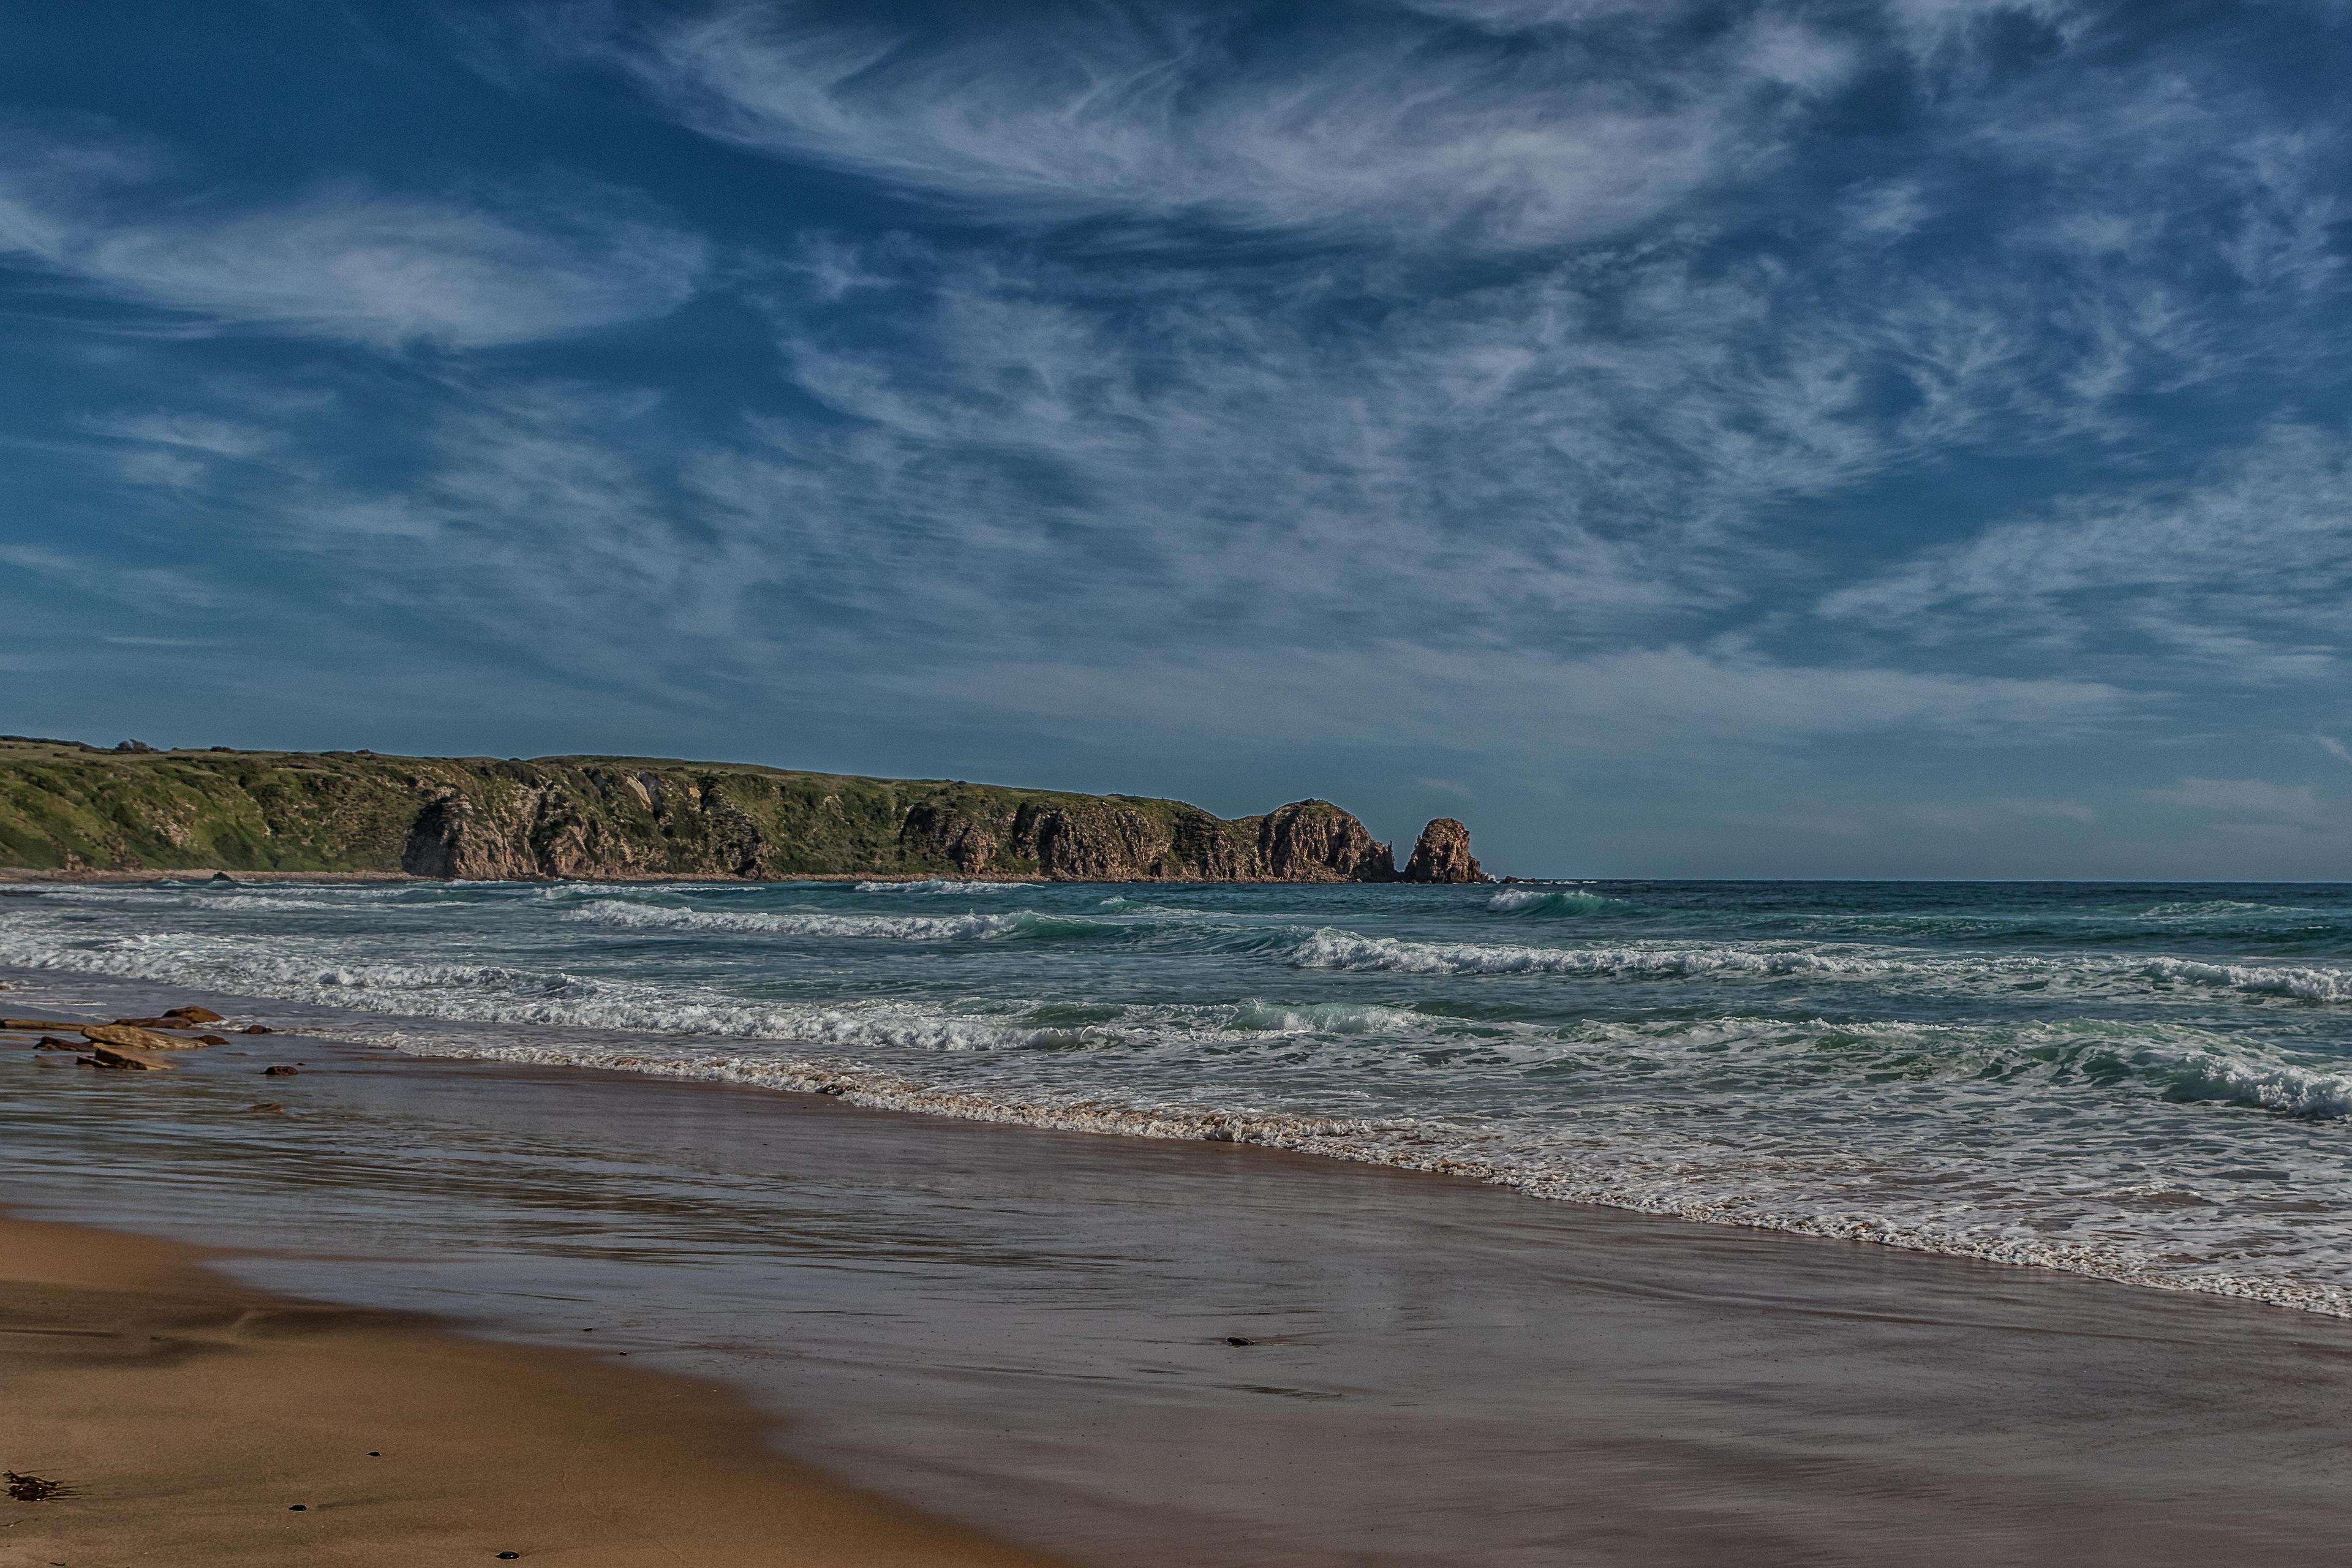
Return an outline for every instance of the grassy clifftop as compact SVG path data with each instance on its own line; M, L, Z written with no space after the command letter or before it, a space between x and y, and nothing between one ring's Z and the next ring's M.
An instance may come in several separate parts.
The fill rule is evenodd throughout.
M1322 801L1299 802L1264 816L1225 820L1179 801L792 772L749 765L614 757L411 758L353 752L103 751L72 742L0 738L0 864L36 869L367 872L474 879L702 877L761 879L815 875L1045 877L1051 879L1390 880L1393 858L1350 814Z

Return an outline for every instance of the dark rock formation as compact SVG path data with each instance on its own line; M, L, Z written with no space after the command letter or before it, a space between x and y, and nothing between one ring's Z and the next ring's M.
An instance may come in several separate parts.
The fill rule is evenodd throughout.
M1260 820L1258 841L1260 874L1267 879L1288 881L1389 881L1396 877L1391 847L1376 842L1357 817L1328 802L1307 800L1281 807Z
M89 1048L89 1060L100 1068L120 1070L142 1070L147 1071L173 1070L177 1064L146 1050L105 1043L93 1043Z
M189 1048L189 1043L144 1027L123 1025L84 1025L79 1026L79 1032L94 1044L132 1050L166 1050Z
M1490 881L1470 852L1468 829L1459 820L1441 817L1429 823L1417 841L1402 879L1412 883L1464 884Z

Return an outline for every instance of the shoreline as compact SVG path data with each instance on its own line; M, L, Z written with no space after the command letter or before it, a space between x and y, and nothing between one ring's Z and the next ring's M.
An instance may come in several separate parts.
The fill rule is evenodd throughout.
M566 1563L622 1568L673 1552L709 1564L971 1565L975 1568L1050 1568L1053 1560L861 1491L770 1450L770 1424L728 1393L593 1354L480 1342L416 1315L330 1305L247 1289L203 1266L215 1256L182 1243L0 1214L0 1463L12 1474L12 1498L0 1504L0 1563L114 1560L161 1553L185 1565L491 1560L559 1555Z
M1502 1188L1246 1145L1069 1133L865 1108L830 1098L579 1068L432 1059L289 1033L216 1048L163 1077L81 1072L25 1054L0 1058L0 1095L33 1114L7 1163L28 1212L203 1240L241 1278L277 1296L414 1310L573 1363L583 1330L696 1385L721 1380L770 1417L788 1456L990 1534L1092 1563L1339 1564L1877 1564L2332 1563L2352 1525L2340 1408L2352 1394L2352 1333L2340 1321L2022 1268L1524 1198ZM265 1061L300 1057L301 1076L263 1084ZM249 1115L258 1092L285 1101L284 1115Z
M1874 1221L1844 1224L1704 1205L1649 1207L1550 1173L1460 1152L1423 1152L1381 1139L1381 1121L1343 1115L1138 1106L1095 1100L1034 1102L1003 1099L814 1055L788 1058L709 1056L708 1051L667 1058L660 1030L606 1030L621 1038L603 1048L552 1055L530 1046L433 1047L368 1037L369 1023L391 1031L424 1021L530 1036L534 1024L421 1016L223 993L132 975L59 969L14 972L205 1000L239 1013L239 1003L319 1010L331 1017L317 1037L424 1062L476 1063L822 1098L881 1112L1133 1142L1235 1144L1363 1167L1460 1181L1540 1203L1577 1204L1649 1219L1778 1237L1855 1244L1916 1256L2034 1271L2140 1290L2226 1301L2352 1322L2352 1287L2330 1289L2271 1279L2184 1279L2129 1266L2082 1247L2062 1249L2037 1242L2038 1256L2016 1243L1971 1244L1896 1232ZM688 1037L709 1045L733 1037L712 1033Z

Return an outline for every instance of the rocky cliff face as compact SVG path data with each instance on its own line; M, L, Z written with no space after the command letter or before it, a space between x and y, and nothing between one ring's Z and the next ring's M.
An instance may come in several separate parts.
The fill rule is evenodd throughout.
M408 759L361 753L103 752L68 743L0 742L0 862L32 868L379 871L439 878L619 879L667 876L767 879L815 875L1037 877L1056 880L1384 881L1395 879L1392 855L1349 813L1319 799L1297 802L1264 816L1227 820L1180 802L632 759Z
M1370 881L1393 879L1392 855L1353 816L1324 801L1296 802L1264 816L1225 820L1182 803L1067 796L1014 802L969 796L945 805L919 807L910 815L902 836L910 850L947 858L964 874L1037 875L1054 880Z
M1401 879L1408 882L1443 884L1477 883L1489 880L1470 851L1468 829L1457 819L1442 818L1430 821L1416 844Z

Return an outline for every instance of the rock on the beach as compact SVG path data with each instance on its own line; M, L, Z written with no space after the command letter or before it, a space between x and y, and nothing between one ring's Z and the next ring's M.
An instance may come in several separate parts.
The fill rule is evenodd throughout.
M1470 851L1469 832L1458 819L1440 818L1429 822L1416 844L1402 879L1410 882L1437 884L1468 884L1489 880Z
M177 1064L145 1051L105 1043L94 1043L90 1048L90 1058L97 1065L106 1068L127 1070L173 1070Z
M84 1047L79 1043L54 1036L43 1036L33 1047L37 1051L57 1052L61 1051L79 1051Z
M214 1047L226 1045L229 1043L226 1037L214 1034L205 1034L194 1037L195 1043L202 1046Z
M78 1032L85 1026L81 1022L49 1019L0 1018L0 1029L31 1033L52 1031Z
M263 1069L263 1076L279 1077L284 1076L295 1076L299 1069L291 1064L278 1063Z
M255 1024L247 1026L239 1032L248 1036L255 1035L266 1035L274 1032L263 1025Z
M224 1016L202 1006L183 1006L165 1010L163 1016L181 1019L189 1024L211 1024L224 1021Z
M193 1042L175 1038L144 1027L121 1024L115 1025L87 1025L79 1026L79 1031L85 1038L103 1045L137 1050L172 1050L195 1048Z

